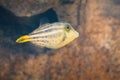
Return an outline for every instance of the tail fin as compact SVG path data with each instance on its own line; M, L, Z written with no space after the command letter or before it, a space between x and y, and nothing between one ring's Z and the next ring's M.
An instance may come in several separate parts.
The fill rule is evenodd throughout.
M25 36L22 36L15 41L18 43L22 43L31 41L31 38L27 35L23 35Z

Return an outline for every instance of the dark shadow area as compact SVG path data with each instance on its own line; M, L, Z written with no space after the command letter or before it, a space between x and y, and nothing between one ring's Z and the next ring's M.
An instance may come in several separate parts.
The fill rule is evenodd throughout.
M2 7L0 7L0 47L4 48L1 50L8 50L7 52L9 53L3 53L5 52L0 50L0 54L7 54L11 53L13 54L17 54L17 52L20 52L26 54L24 55L33 54L37 54L44 53L48 50L50 49L43 49L39 51L37 51L35 46L29 43L19 44L16 43L15 40L22 35L23 35L27 34L31 32L41 25L46 23L50 23L57 22L58 20L56 12L52 9L50 9L47 11L41 14L36 15L29 17L19 17L14 15L14 14Z
M120 0L113 0L113 1L116 5L120 5Z
M60 4L64 5L65 4L73 4L74 2L74 0L60 0Z

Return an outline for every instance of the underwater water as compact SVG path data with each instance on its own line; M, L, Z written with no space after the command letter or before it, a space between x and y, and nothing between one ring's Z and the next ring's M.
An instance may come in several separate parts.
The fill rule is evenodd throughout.
M29 17L18 17L9 11L1 7L0 8L0 80L120 80L120 0L55 0L43 0L49 2L47 3L51 3L48 1L52 1L57 3L52 9L50 9L46 12ZM61 21L65 21L70 23L79 33L79 38L78 38L68 45L60 49L52 50L38 48L33 45L29 43L19 44L15 42L20 36L27 34L34 30L40 25L47 23L57 22L59 17L60 22ZM43 1L41 0L34 0L36 1L31 0L1 0L0 2L4 1L8 3L11 2L16 2L16 5L19 1L23 2L21 3L26 2L22 8L26 9L26 3L31 6L34 10L39 9L44 6L40 5L37 1ZM59 1L58 4L56 1ZM56 16L56 12L58 13ZM33 6L36 5L35 7ZM46 4L45 7L47 6Z
M47 23L58 22L58 19L56 14L54 10L53 9L49 9L49 10L43 13L39 14L29 17L20 17L16 16L11 12L2 7L0 7L0 46L2 50L0 50L0 54L5 54L3 55L7 54L6 51L3 50L9 50L7 51L13 54L16 54L19 50L19 52L27 54L28 52L28 54L33 53L31 54L35 53L39 53L34 51L38 51L34 49L36 49L35 46L34 46L31 44L30 43L18 44L15 42L16 40L19 36L27 34L34 30L41 25ZM42 50L43 52L49 49L43 49L45 50Z

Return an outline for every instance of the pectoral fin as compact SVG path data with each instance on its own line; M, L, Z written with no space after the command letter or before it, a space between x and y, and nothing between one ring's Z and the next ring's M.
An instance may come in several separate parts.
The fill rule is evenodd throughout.
M27 35L23 35L25 36L22 36L15 41L18 43L22 43L31 41L31 38Z

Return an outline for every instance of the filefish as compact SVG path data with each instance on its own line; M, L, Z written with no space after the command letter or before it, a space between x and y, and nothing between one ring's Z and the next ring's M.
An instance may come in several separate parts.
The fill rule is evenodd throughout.
M74 29L73 28L69 23L63 22L58 22L54 23L49 24L51 23L49 23L42 25L36 29L32 32L27 35L24 35L17 39L16 42L19 43L30 42L38 46L43 47L54 49L57 49L62 47L68 44L78 37L79 37L79 33Z

